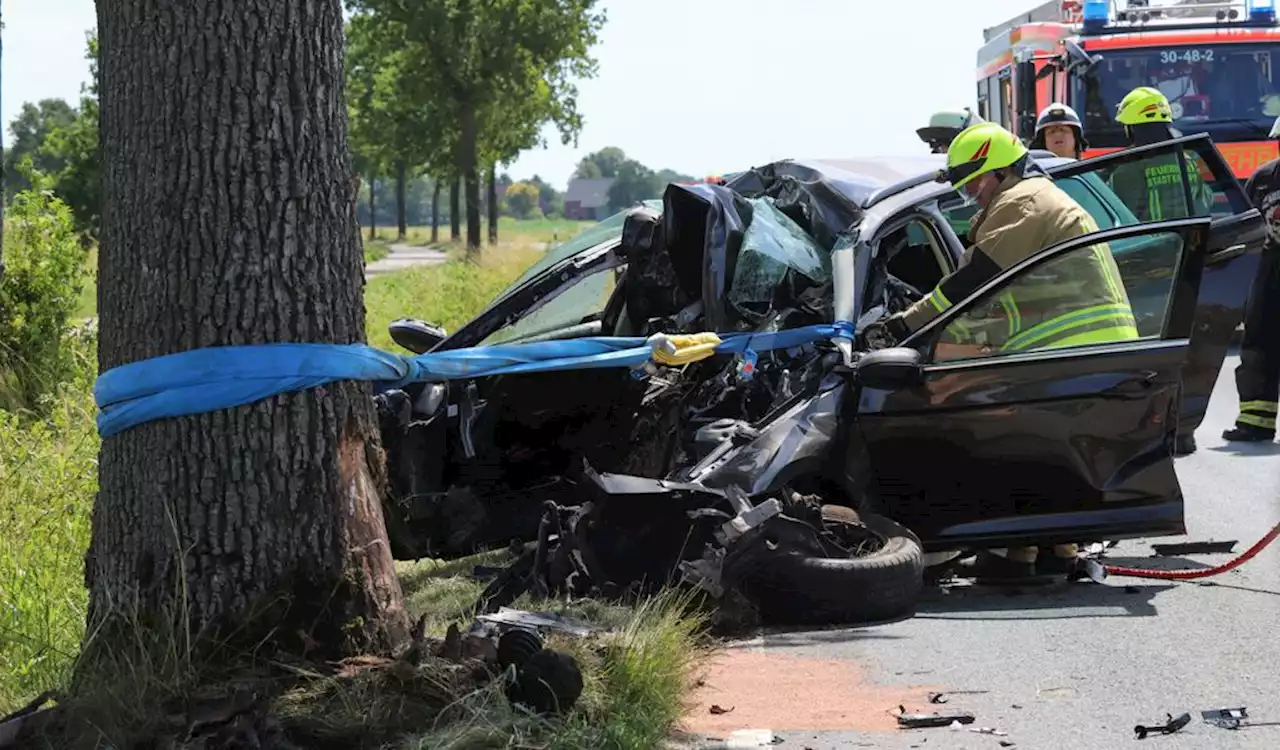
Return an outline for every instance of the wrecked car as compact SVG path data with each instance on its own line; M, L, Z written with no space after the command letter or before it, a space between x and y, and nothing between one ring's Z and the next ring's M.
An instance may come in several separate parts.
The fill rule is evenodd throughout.
M393 338L415 353L594 336L777 331L842 320L856 321L852 343L838 338L784 349L715 356L686 365L525 373L410 386L378 396L392 489L385 517L396 558L454 558L518 542L525 556L489 593L527 588L587 593L685 578L717 594L736 588L776 619L846 621L890 618L912 607L926 566L965 550L1185 534L1183 498L1172 460L1174 434L1199 424L1241 314L1263 239L1262 220L1208 136L1196 135L1080 161L1032 151L1037 164L1094 216L1101 231L1041 251L998 276L902 341L868 340L871 325L919 300L960 263L974 209L937 176L945 157L782 161L736 174L725 184L669 185L662 197L616 215L547 253L470 323L451 334L410 318L392 324ZM1139 339L1108 344L953 352L938 344L955 327L999 329L999 295L1050 285L1053 266L1103 244L1115 255L1138 323ZM1116 167L1168 159L1171 153L1199 172L1213 192L1212 213L1142 224L1108 182Z

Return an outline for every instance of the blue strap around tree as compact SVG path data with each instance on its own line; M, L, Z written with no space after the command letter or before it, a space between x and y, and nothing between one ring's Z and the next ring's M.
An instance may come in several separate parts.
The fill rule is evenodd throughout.
M332 382L348 380L376 382L382 390L419 382L433 382L508 374L611 367L638 367L651 359L652 350L644 337L593 337L568 340L476 347L407 357L361 344L348 345L287 343L203 348L149 359L114 368L100 375L93 391L99 408L98 425L100 434L106 438L140 424L159 419L211 412L251 404L276 395L315 388ZM843 322L767 333L727 333L715 350L718 355L792 348L826 339L852 337L853 325Z

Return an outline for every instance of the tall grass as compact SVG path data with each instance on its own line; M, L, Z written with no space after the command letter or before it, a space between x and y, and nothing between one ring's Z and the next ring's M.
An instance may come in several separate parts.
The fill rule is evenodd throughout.
M88 545L91 507L97 488L96 466L98 445L90 374L60 386L60 397L46 418L29 422L10 412L0 411L0 714L40 692L64 684L83 635L86 594L83 583L83 557Z

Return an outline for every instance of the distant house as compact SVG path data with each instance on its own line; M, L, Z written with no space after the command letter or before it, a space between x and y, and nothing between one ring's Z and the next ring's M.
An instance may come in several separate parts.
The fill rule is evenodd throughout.
M609 216L609 190L614 182L614 178L599 178L595 179L570 179L564 199L564 216L569 219L586 220L601 220Z

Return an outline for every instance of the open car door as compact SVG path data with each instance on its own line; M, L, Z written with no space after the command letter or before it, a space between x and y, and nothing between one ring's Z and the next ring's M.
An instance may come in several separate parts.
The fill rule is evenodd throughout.
M1049 248L1007 270L903 341L900 349L869 353L856 370L858 422L871 473L868 487L889 515L915 531L929 549L952 549L968 545L999 546L1185 533L1182 495L1172 461L1180 375L1189 350L1204 262L1210 253L1211 221L1206 217L1145 224L1093 233ZM1088 317L1093 307L1063 288L1064 271L1108 245L1115 253L1138 252L1149 262L1172 271L1163 277L1161 313L1132 339L1090 344L1028 340L995 314L1007 298L1033 300L1057 319ZM876 359L917 358L920 365L888 371L905 374L899 381L874 375ZM948 342L969 339L982 328L981 346L958 347Z
M1071 163L1049 170L1056 183L1092 214L1100 229L1193 216L1208 216L1213 218L1186 366L1179 416L1179 433L1190 434L1201 424L1236 328L1243 321L1243 310L1265 236L1264 220L1251 204L1241 185L1207 134L1197 134ZM1140 248L1126 254L1117 246L1115 254L1143 331L1154 325L1163 301L1162 291L1174 269L1161 265L1164 259Z

